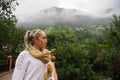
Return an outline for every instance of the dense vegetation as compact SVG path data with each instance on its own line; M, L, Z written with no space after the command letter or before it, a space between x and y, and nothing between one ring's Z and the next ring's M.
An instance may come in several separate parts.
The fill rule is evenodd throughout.
M56 65L57 71L59 78L59 80L99 80L99 78L104 77L109 77L113 79L111 80L119 80L120 78L120 29L120 16L118 16L114 15L111 24L107 26L100 25L94 26L96 25L86 26L82 26L70 27L72 26L64 27L54 27L44 28L45 32L47 33L48 43L48 49L52 49L54 48L57 50L52 53L52 54L56 56ZM23 51L23 39L25 32L28 28L27 29L23 28L19 28L15 26L17 21L12 11L14 8L15 10L14 6L18 4L15 0L9 0L12 2L10 2L6 0L2 0L0 6L0 60L5 59L8 55L12 55L15 60L17 56L22 49ZM35 28L34 26L31 28ZM42 27L37 27L40 28Z
M109 26L103 26L97 27L97 26L87 29L83 27L64 27L46 29L47 37L48 35L48 47L49 49L56 48L56 50L53 54L57 57L56 64L57 70L59 77L60 80L76 80L74 79L81 80L98 80L103 77L112 78L112 80L118 80L120 77L120 55L119 48L120 50L120 45L119 41L120 35L118 29L118 28L114 23ZM113 23L117 17L117 21L120 21L117 16L114 16L113 19ZM94 35L90 30L88 29L94 30ZM115 30L115 34L113 36L113 34Z

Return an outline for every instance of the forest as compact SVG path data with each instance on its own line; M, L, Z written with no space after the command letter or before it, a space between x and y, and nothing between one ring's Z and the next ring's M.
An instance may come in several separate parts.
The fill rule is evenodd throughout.
M7 2L6 0L2 0L0 6L0 60L7 59L5 58L9 55L13 55L13 60L15 60L20 52L24 49L23 41L24 35L26 31L35 28L39 28L45 31L47 35L48 45L47 44L47 49L52 50L50 49L55 49L55 51L51 54L56 56L56 68L59 79L60 80L99 80L102 78L110 78L113 80L119 80L120 78L120 16L114 15L112 16L111 23L107 25L87 25L81 26L83 25L77 26L72 26L44 27L34 27L34 26L29 28L23 27L17 27L16 25L17 21L16 16L12 13L15 9L14 5L15 6L19 5L18 4L15 0L11 0L11 2Z

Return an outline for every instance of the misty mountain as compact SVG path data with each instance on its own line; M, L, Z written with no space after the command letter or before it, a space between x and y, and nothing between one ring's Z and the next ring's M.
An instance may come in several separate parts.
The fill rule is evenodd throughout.
M114 13L116 13L114 9L107 9L100 12L98 12L98 14L101 13L101 16L96 16L90 15L90 14L86 12L81 10L71 9L67 9L55 7L50 8L46 9L39 11L40 12L33 14L35 15L30 15L26 17L23 16L24 18L23 22L22 20L21 22L18 18L18 22L17 25L20 26L60 26L69 25L73 26L74 24L74 26L83 25L98 25L100 24L105 25L110 23L111 22L111 18Z

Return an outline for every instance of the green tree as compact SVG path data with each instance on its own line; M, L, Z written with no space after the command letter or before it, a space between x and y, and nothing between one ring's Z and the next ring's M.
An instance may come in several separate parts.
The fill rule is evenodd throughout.
M92 64L89 64L88 57L88 50L83 46L81 46L80 42L77 36L73 30L73 29L69 27L65 28L61 27L63 28L53 28L49 30L46 30L47 34L48 42L48 47L49 49L54 48L56 48L56 51L52 53L56 56L56 59L57 57L56 64L57 72L60 80L86 80L90 79L88 80L93 80L95 79L93 70L92 69Z
M112 58L112 62L113 74L113 80L117 80L120 79L120 16L113 15L113 20L112 21L113 23L112 24L113 28L111 28L111 32L112 44L113 49L114 47L115 53Z
M12 31L13 32L14 31L16 27L15 26L17 20L16 19L15 14L14 16L13 12L15 9L15 8L18 4L16 0L0 0L0 54L4 53L5 49L9 47L6 46L10 43L8 43L9 39L9 33L10 35Z
M120 79L120 16L113 15L112 22L110 25L111 26L107 28L106 42L110 45L109 52L112 53L111 62L112 70L113 74L112 77L113 75L113 80L117 80Z

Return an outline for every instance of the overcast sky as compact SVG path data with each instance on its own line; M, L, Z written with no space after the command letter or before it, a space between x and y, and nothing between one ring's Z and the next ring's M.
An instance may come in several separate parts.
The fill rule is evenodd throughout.
M101 10L111 8L115 8L119 9L120 8L119 4L120 6L120 0L17 0L19 4L20 5L16 7L15 15L18 16L35 14L37 12L44 9L52 7L57 7L71 9L76 9L86 11L87 13L91 13L91 14Z
M16 9L16 14L29 13L38 11L42 9L51 8L49 7L53 7L57 6L55 7L70 8L84 10L90 12L91 12L103 9L110 8L120 8L120 0L17 0L19 4L19 5Z

